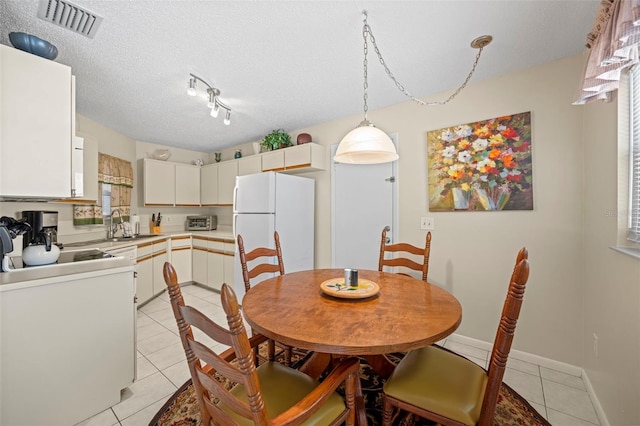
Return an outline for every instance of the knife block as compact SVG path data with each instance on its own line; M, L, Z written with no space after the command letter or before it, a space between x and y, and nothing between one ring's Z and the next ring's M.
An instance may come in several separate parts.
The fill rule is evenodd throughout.
M150 221L150 232L153 234L160 234L161 232L161 226L156 226L153 221Z

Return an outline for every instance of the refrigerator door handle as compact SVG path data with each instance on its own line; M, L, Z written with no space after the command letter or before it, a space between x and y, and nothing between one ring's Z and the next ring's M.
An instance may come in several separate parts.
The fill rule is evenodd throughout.
M233 208L234 214L237 210L236 205L237 200L238 184L238 177L236 177L236 183L234 187L233 196Z
M238 214L236 213L233 214L232 227L232 232L233 232L235 249L236 255L237 253L237 242L236 225Z

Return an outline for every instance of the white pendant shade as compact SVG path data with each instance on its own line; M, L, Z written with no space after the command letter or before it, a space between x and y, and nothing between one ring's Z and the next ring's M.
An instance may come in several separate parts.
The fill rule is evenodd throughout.
M358 127L351 131L343 138L338 147L334 158L335 162L353 164L375 164L391 162L397 160L399 157L392 141L387 134L365 121Z

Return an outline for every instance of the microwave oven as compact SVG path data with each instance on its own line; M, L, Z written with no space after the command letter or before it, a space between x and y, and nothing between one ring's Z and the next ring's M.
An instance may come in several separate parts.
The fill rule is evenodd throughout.
M191 231L208 231L217 229L217 216L203 216L187 216L186 225L186 230Z

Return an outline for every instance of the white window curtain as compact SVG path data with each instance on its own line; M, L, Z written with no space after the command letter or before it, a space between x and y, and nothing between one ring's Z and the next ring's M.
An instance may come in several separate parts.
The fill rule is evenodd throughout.
M602 0L592 32L587 37L587 46L590 50L588 59L585 67L584 76L578 97L574 104L583 104L595 100L611 101L618 89L622 70L638 63L638 46L640 42L640 0Z
M640 243L640 66L635 66L630 73L630 144L629 157L630 155L629 170L630 177L629 186L629 226L628 239L636 243Z

